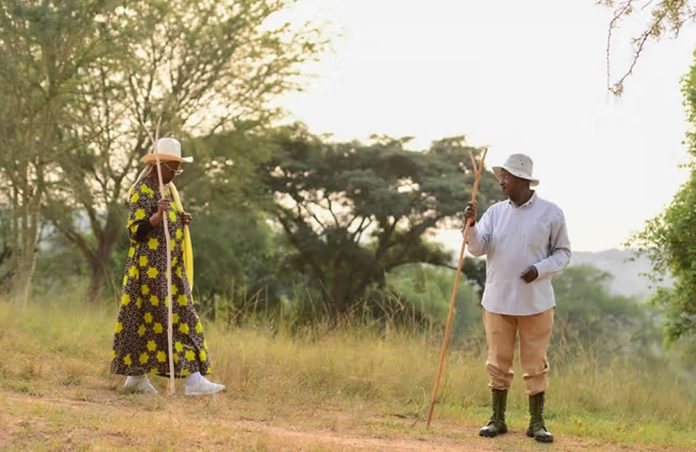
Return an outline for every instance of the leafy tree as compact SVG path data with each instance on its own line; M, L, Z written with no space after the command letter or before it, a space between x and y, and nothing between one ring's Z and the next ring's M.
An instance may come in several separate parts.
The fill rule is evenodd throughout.
M60 120L66 109L66 103L79 84L80 73L105 51L105 47L100 45L95 26L102 15L114 10L119 2L102 0L36 1L9 0L0 4L0 171L7 182L6 195L12 214L11 228L12 266L11 290L16 303L24 305L27 301L34 268L38 237L42 222L41 204L54 181L54 173L57 168L57 156L66 150L60 138Z
M271 150L262 131L258 131L254 124L238 124L235 131L213 135L189 141L189 149L203 165L203 169L195 162L181 176L181 184L185 187L186 207L195 215L191 230L194 246L195 268L200 269L196 274L195 284L196 294L204 309L215 315L218 299L223 299L229 308L244 309L244 303L262 291L268 303L268 290L272 294L275 281L275 267L273 258L276 252L274 244L275 233L271 228L263 207L270 202L256 173L256 168L269 158Z
M250 124L263 125L277 113L268 105L271 99L288 90L298 88L297 77L300 64L316 56L322 47L322 40L310 25L294 28L288 23L272 25L273 16L287 7L290 0L211 1L207 0L156 0L145 2L127 2L100 18L99 33L112 50L81 72L81 83L76 89L61 129L61 138L71 145L61 155L57 182L45 210L52 222L82 253L92 269L88 299L98 299L105 284L114 248L122 232L125 212L123 207L124 195L138 171L139 158L148 151L156 124L161 120L161 134L177 135L188 146L187 138L227 132ZM242 168L237 160L234 170L223 160L198 159L193 169L201 174L230 179ZM83 227L85 219L89 224L88 230Z
M650 310L632 298L611 294L608 288L612 275L590 266L571 266L555 277L553 281L557 301L556 322L554 340L582 346L592 350L599 357L614 356L618 353L639 353L644 357L659 350L659 333L656 322ZM395 268L387 274L387 287L393 297L397 297L401 303L400 309L411 315L411 319L427 325L443 325L448 312L454 274L452 270L426 264L410 264ZM480 299L473 284L461 284L456 304L453 339L470 347L477 347L482 339Z
M213 308L216 297L224 297L233 303L243 303L252 298L254 294L265 289L272 284L273 266L272 233L262 214L256 211L224 208L214 214L198 215L196 219L195 254L196 268L203 270L196 274L196 291L199 301L208 308Z
M612 275L591 266L570 266L552 280L557 302L556 320L558 325L555 329L557 337L567 340L574 340L598 352L638 351L645 353L650 350L650 346L655 344L656 337L654 320L647 309L634 299L609 293L608 286Z
M448 316L451 294L455 272L451 269L425 264L408 264L395 268L386 275L387 285L390 291L404 303L402 309L410 313L414 319L425 319L429 324L444 325ZM480 299L474 287L469 284L460 283L457 295L453 327L453 339L460 340L472 335L472 327L480 325L481 316Z
M674 277L673 287L658 289L652 300L662 311L667 339L671 341L681 338L696 337L696 258L696 214L694 210L696 201L696 129L692 129L687 135L688 152L691 156L689 180L681 187L670 204L664 212L648 222L643 230L632 237L629 243L637 247L652 260L653 272L650 276L657 282L661 280L665 275L670 274ZM688 119L692 127L696 126L696 63L683 80L682 87Z
M479 150L467 145L462 136L434 142L428 151L418 152L405 149L406 139L398 140L382 137L369 145L357 143L325 143L299 126L280 129L273 138L276 148L273 158L263 168L262 177L276 201L272 214L281 227L294 253L287 257L301 274L308 276L311 284L320 290L325 304L334 318L349 312L362 298L371 284L383 288L386 273L399 266L411 263L429 263L437 265L449 265L451 256L440 248L427 242L425 238L434 227L461 225L463 208L470 198L473 176L468 151L479 154ZM480 205L484 206L500 193L492 176L483 177L480 189Z

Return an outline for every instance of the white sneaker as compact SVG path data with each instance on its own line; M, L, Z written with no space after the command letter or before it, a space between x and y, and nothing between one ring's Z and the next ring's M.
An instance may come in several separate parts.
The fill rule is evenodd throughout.
M187 377L185 384L185 395L189 396L210 395L221 391L226 388L224 385L213 383L208 380L198 372L197 372Z
M124 386L125 389L131 392L146 394L151 395L156 395L159 393L156 389L149 381L147 375L142 375L138 376L127 376Z

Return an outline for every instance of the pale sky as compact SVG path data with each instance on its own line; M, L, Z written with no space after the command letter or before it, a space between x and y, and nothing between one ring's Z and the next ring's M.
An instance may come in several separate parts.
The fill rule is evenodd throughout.
M487 166L502 162L510 153L523 152L534 158L534 175L541 180L537 193L564 209L574 251L596 251L617 247L667 205L689 174L678 166L688 160L683 140L687 129L679 79L689 70L696 41L696 26L684 29L677 40L664 39L649 46L626 84L624 96L616 99L606 91L606 38L610 11L589 0L564 1L384 0L301 0L289 16L294 20L312 20L324 25L333 42L333 49L305 70L310 74L304 92L289 94L279 101L290 113L289 120L303 120L315 134L331 133L335 140L367 139L372 133L416 137L412 144L415 149L427 148L432 140L464 134L472 145L490 144ZM630 53L630 42L625 34L616 36L612 64L617 73L626 67ZM441 236L451 245L461 239L455 230ZM627 26L639 26L640 18Z

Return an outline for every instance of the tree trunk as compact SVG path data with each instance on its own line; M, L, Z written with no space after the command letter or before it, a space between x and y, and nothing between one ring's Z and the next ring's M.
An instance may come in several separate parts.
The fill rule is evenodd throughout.
M102 298L103 290L106 284L108 274L107 270L103 265L93 264L90 277L90 283L87 291L86 298L89 303L97 303Z
M13 197L13 255L13 272L11 280L11 294L15 304L19 307L26 308L30 295L31 284L35 267L36 251L40 218L37 199L27 199L27 196L22 196L23 200L21 208L18 201L19 197L16 193Z
M353 279L350 273L350 269L346 269L342 264L340 258L333 263L333 283L331 289L331 300L329 300L333 309L331 310L335 321L350 313L356 304L355 295L353 289Z
M30 294L31 285L35 264L34 256L25 256L23 251L20 257L20 261L14 272L11 282L11 292L15 305L23 309L27 307Z
M104 229L98 238L97 248L93 254L85 256L91 265L91 269L90 284L86 296L88 302L92 303L96 303L101 299L108 280L111 258L119 236L121 219L118 215L113 216L109 215Z
M336 273L332 289L331 303L333 307L333 313L336 318L346 314L350 308L350 301L348 298L346 283L339 274Z

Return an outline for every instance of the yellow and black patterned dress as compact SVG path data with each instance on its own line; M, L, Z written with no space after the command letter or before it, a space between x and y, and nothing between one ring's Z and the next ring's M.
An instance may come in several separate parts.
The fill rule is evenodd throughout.
M148 219L157 211L160 192L156 182L147 177L137 183L129 201L129 218L127 223L130 245L124 278L120 309L115 329L111 368L113 373L132 376L153 372L163 376L169 376L167 329L168 307L166 303L166 242L163 223L152 228ZM196 372L206 375L211 371L201 322L193 306L191 292L182 257L183 227L182 213L176 210L172 201L168 216L171 255L173 315L173 340L175 375L181 377Z

